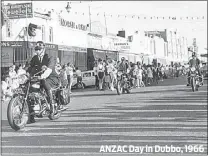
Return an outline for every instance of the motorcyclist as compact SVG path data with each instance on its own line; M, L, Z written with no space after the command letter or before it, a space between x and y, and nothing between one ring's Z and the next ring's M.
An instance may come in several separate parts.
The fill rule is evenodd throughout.
M200 69L200 61L197 57L195 52L192 52L192 55L191 60L190 58L188 65L189 63L189 68L194 67L196 68L196 71L198 71L198 75L200 76L200 82L202 82L201 73L199 69ZM188 76L188 82L187 86L191 85L190 84L190 71L189 69Z
M121 61L118 67L118 71L125 73L127 73L127 69L129 68L127 62L126 64L126 60L124 56L123 58L122 56Z
M122 56L121 61L118 67L118 72L121 72L126 75L126 76L130 82L130 85L132 88L133 84L133 80L131 79L131 75L132 74L128 73L129 66L127 62L126 61L125 57L123 57Z
M36 51L36 55L34 56L33 57L30 62L30 65L27 71L31 76L40 72L40 73L38 76L38 77L41 81L40 80L41 86L44 90L45 89L48 99L48 101L50 105L50 110L53 114L54 110L54 109L52 105L54 102L53 96L52 93L52 89L60 84L59 70L58 70L59 68L56 63L56 58L52 57L54 56L49 56L49 55L45 53L45 45L42 41L38 41L36 44L35 51ZM30 119L30 121L31 123L35 122L34 117L35 116L31 116ZM41 72L42 71L44 72Z

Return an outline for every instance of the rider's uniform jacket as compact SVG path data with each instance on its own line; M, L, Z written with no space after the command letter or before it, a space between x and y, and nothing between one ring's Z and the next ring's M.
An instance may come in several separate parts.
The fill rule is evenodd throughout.
M193 58L189 60L189 66L192 67L196 67L198 69L200 65L200 61L197 57L196 59Z
M49 58L48 54L44 54L41 61L38 56L38 55L33 56L33 57L30 62L30 66L27 71L29 73L32 75L33 75L41 71L42 66L44 66L44 65L51 69L55 66L55 61L54 57L50 56Z
M122 63L119 64L118 71L127 72L127 64L125 63L120 62Z

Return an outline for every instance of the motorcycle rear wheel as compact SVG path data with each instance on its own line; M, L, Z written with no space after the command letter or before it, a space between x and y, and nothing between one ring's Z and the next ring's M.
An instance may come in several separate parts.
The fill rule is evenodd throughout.
M25 100L20 98L22 97L19 96L15 96L17 97L12 98L9 103L7 110L7 117L9 124L13 130L17 131L24 128L26 126L29 116L28 118L29 113L29 109L27 104L25 104L25 107L23 111L24 111L21 116L21 110L20 110L22 106L23 102L20 100ZM14 119L17 115L19 117L18 122Z

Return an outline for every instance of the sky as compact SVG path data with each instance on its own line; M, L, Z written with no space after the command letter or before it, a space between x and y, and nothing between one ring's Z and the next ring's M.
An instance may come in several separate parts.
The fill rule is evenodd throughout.
M76 16L71 16L83 23L89 22L89 7L90 5L91 17L91 22L96 21L100 21L103 25L107 25L108 32L115 33L123 28L126 32L127 36L132 34L137 30L156 30L174 28L178 30L180 34L187 37L190 45L192 42L193 38L197 38L197 44L199 45L199 49L202 54L207 46L207 1L80 1L71 1L70 6L71 6L70 15L74 14L77 12ZM60 10L64 10L67 4L67 1L39 1L35 2L37 6L44 7L48 9ZM187 16L192 17L200 17L204 16L205 20L194 20L190 19L180 20L173 21L168 19L169 16L180 17L186 18ZM154 20L148 19L144 20L143 17L165 17L165 20ZM126 18L123 16L118 17L118 15L130 15ZM106 18L104 18L104 11L106 15ZM140 16L140 21L138 18L134 18ZM132 18L133 14L136 16ZM84 13L84 16L81 14Z

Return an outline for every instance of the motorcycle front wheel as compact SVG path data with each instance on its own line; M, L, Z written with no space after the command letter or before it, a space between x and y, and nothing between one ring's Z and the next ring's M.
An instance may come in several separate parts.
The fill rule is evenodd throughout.
M27 104L24 105L24 97L20 96L15 96L17 97L12 98L9 103L8 105L7 112L7 117L9 124L13 130L17 131L24 128L26 126L28 119L29 109Z
M52 113L49 113L51 114L47 117L51 120L55 120L59 118L60 118L61 114L61 111L58 111L56 107L56 112Z
M119 95L123 93L123 87L121 87L121 81L117 81L117 87L116 88L118 96Z
M192 79L191 77L191 83L192 91L195 92L196 90L196 84L194 76Z

